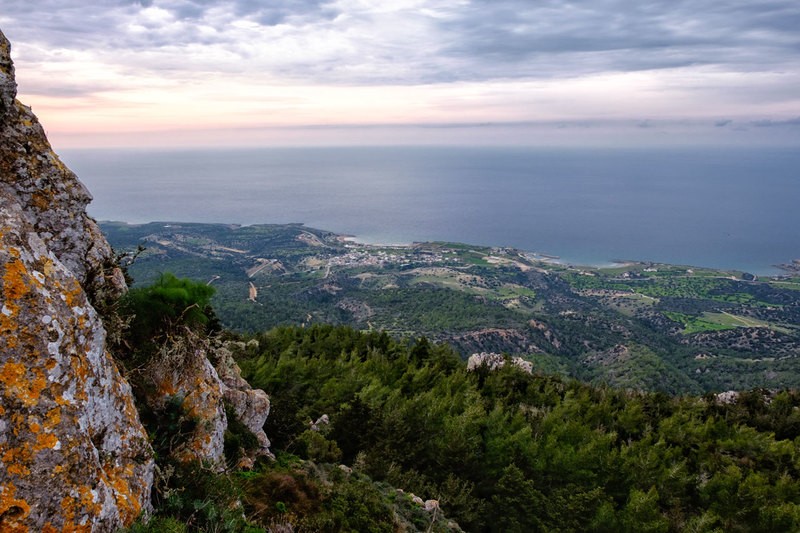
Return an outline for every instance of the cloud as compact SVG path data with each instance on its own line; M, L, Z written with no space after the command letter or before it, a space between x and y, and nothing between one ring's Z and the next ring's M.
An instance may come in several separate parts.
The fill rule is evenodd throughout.
M749 122L753 126L762 128L783 127L796 127L800 126L800 117L791 118L782 120L765 119Z
M3 0L0 25L12 42L22 97L32 96L37 109L61 114L47 123L68 125L80 119L65 114L69 106L82 111L97 108L93 124L132 121L140 127L153 120L198 126L203 116L232 127L254 123L307 124L427 123L438 129L438 124L512 124L543 120L565 124L574 130L580 121L627 120L638 133L659 131L669 119L693 118L724 137L738 127L791 126L800 106L800 4L793 0L594 0L590 3L561 0L316 0L58 0ZM775 135L790 128L774 128ZM68 107L55 100L69 99Z
M66 48L100 54L119 50L145 52L158 70L160 52L185 55L188 70L201 61L204 49L212 47L227 52L226 62L243 70L248 64L281 75L305 79L323 79L345 83L421 83L508 78L541 78L582 75L608 71L635 71L717 64L738 70L757 71L788 63L796 66L800 40L800 4L787 0L727 0L671 1L599 0L583 3L549 0L534 3L527 0L441 0L430 2L409 0L381 3L352 0L278 0L267 3L254 0L107 0L98 4L74 0L6 0L2 20L13 39L55 49Z
M446 53L472 64L492 65L491 72L507 70L516 76L573 75L610 70L622 71L666 68L702 64L728 65L749 70L760 70L788 62L795 64L800 43L800 4L786 1L651 1L599 0L583 3L554 0L534 3L523 0L481 0L471 2L449 19L442 22L442 28L452 37Z
M26 2L17 0L10 0L10 5L4 7L1 21L14 42L30 43L55 51L61 49L79 50L99 55L121 51L155 52L161 50L192 52L192 48L214 45L226 47L235 46L241 38L253 37L241 29L248 24L253 28L264 28L291 21L298 23L310 15L323 21L334 15L329 10L320 8L321 1L296 2L286 1L273 1L267 6L259 2L240 0L234 2L211 0L157 0L151 1L117 0L89 3L75 0Z

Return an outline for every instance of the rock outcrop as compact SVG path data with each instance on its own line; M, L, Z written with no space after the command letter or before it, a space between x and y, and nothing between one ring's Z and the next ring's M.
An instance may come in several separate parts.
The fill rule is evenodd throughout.
M155 358L128 376L136 386L136 396L109 351L107 339L111 331L117 343L123 324L111 305L128 289L109 245L85 210L92 196L52 150L42 128L30 109L16 100L16 86L8 41L0 32L0 531L114 531L133 522L149 506L155 472L154 453L136 407L145 405L154 413L177 397L185 414L197 422L194 431L170 448L170 459L198 461L224 468L224 434L229 425L226 410L254 434L259 446L243 459L246 467L258 455L271 455L263 426L269 412L269 399L263 391L250 389L227 348L187 327L185 334L172 335L159 346Z
M118 296L125 288L123 276L115 265L111 249L84 208L92 197L52 151L42 128L31 110L16 100L16 87L9 43L0 32L0 531L112 531L133 521L149 504L154 468L151 449L134 404L130 387L120 374L106 346L106 331L94 305Z
M144 386L139 387L139 400L155 411L161 411L171 399L178 398L186 415L200 422L190 434L184 436L180 445L171 452L172 456L184 462L199 461L221 470L226 466L224 460L224 435L229 423L228 413L232 414L254 434L259 445L251 457L245 457L243 466L251 466L256 456L271 456L269 449L270 443L262 428L269 414L270 404L267 394L260 390L255 390L243 379L230 351L219 343L186 329L161 345L159 354L138 371L137 381Z
M230 406L238 420L256 437L259 447L255 452L255 456L274 456L269 449L271 444L263 428L270 411L270 403L268 395L260 389L253 389L241 375L241 371L227 347L217 347L214 352L215 368L223 385L223 398ZM253 457L246 457L244 467L252 464Z
M223 468L224 433L227 426L227 420L223 400L222 383L208 356L211 342L188 329L161 343L159 352L144 366L138 370L135 382L138 401L157 413L163 411L170 401L177 399L186 416L199 422L190 434L183 435L175 447L168 451L170 455L182 462L198 461Z
M467 365L467 371L474 371L484 366L491 371L504 367L507 362L516 367L524 372L531 374L533 373L533 364L529 361L517 356L514 356L507 359L503 354L482 352L473 354L468 358Z

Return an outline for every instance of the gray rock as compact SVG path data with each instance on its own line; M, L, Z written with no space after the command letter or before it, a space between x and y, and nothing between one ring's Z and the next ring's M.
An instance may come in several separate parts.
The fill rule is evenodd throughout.
M268 396L263 390L253 389L241 375L241 371L235 362L230 351L223 346L215 347L213 358L216 362L215 367L223 385L223 397L231 406L236 416L256 437L260 446L255 455L274 457L269 449L271 444L263 429L270 411L270 401Z
M84 530L113 531L132 522L148 506L154 467L151 449L136 410L130 388L107 350L105 328L92 303L121 293L126 288L120 272L113 263L111 249L84 208L91 198L85 188L54 154L34 114L17 100L9 43L0 32L0 429L0 531Z

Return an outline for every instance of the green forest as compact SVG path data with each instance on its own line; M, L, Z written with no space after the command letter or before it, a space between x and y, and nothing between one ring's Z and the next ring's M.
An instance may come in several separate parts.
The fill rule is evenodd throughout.
M147 248L129 269L140 280L120 308L127 317L128 366L160 355L147 341L173 335L186 327L232 350L247 382L271 396L271 412L264 427L276 458L259 460L252 469L238 470L237 460L253 443L253 435L233 418L224 438L228 470L215 474L202 466L169 462L170 447L197 423L183 411L179 397L163 412L143 414L166 478L156 485L154 520L134 526L132 532L189 531L272 532L305 531L662 532L799 531L800 523L800 393L796 392L799 292L793 277L754 278L744 273L636 262L600 270L538 262L517 251L433 242L393 249L345 244L336 235L296 225L237 228L208 225L112 226L112 236L129 251L140 242ZM510 363L514 355L531 364L531 373L513 364L468 369L467 356L486 350ZM194 282L166 274L171 269Z
M360 333L345 327L317 326L309 328L280 328L261 335L241 353L241 363L251 384L270 392L275 410L265 427L276 448L311 460L352 464L371 478L438 499L445 513L468 531L787 531L800 529L800 487L797 455L800 432L800 395L793 392L768 393L757 390L742 394L731 405L708 397L678 397L594 387L558 377L528 374L510 365L491 371L484 367L470 372L451 348L422 339L400 343L381 333ZM311 433L307 422L326 413L330 418L330 426Z
M248 431L233 422L226 433L227 472L215 474L199 465L160 464L173 474L158 490L154 519L134 526L133 531L460 531L656 531L792 531L800 529L800 393L753 390L731 398L670 395L592 386L558 376L529 373L510 364L493 370L483 366L470 370L451 346L421 338L400 340L382 332L360 332L345 326L282 327L248 337L217 331L212 309L175 315L174 309L205 302L211 294L202 285L165 275L154 287L133 290L126 308L142 313L154 305L163 319L133 326L130 336L143 326L157 335L181 322L206 335L219 336L232 348L248 382L270 394L273 410L265 426L276 460L263 459L250 471L235 469L237 451L248 446ZM193 423L176 400L163 412L144 417L152 432L157 456L168 457L168 445ZM427 512L420 503L435 500Z

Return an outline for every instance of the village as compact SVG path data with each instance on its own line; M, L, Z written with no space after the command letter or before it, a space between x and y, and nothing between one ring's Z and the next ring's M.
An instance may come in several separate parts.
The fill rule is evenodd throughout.
M389 266L396 266L402 268L409 268L421 265L439 264L445 262L459 262L458 257L446 257L445 253L439 251L423 250L414 245L392 247L357 244L348 244L349 251L343 254L330 257L326 259L327 267L342 267L346 268L365 267L372 267L383 268Z

